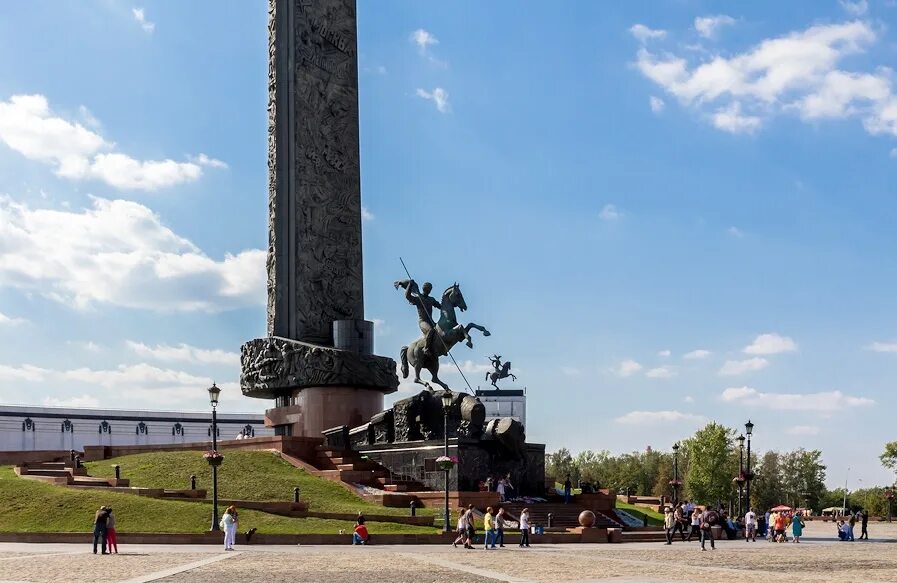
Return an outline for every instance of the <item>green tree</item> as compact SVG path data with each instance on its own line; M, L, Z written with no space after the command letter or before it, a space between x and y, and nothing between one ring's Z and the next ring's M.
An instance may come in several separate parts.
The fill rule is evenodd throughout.
M885 443L885 450L880 456L880 460L883 466L894 471L897 471L897 441Z
M782 476L779 452L769 451L764 454L756 467L754 479L752 483L751 504L759 514L783 502L784 492L784 487L782 483Z
M689 498L701 503L716 505L724 500L728 500L732 490L732 479L737 472L737 454L733 456L734 450L733 446L734 430L719 424L711 422L686 441L688 453L688 468L685 480Z
M781 455L781 466L784 501L793 507L809 506L811 508L819 508L819 503L826 489L824 484L826 466L821 463L822 452L818 450L807 451L801 448Z
M579 470L574 459L567 448L562 448L557 451L546 455L546 475L550 477L554 477L555 481L563 482L568 474L571 476L571 481L576 482L579 478Z

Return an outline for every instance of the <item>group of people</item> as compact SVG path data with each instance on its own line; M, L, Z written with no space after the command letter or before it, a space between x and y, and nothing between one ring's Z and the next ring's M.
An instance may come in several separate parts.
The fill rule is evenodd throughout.
M837 525L837 533L840 541L849 542L856 540L854 537L854 530L856 523L860 522L861 528L861 534L858 540L868 540L868 521L869 517L867 509L850 514L838 520Z
M683 542L689 542L696 536L700 542L702 552L706 550L706 544L709 540L711 550L715 550L715 538L711 527L720 526L729 534L730 530L734 533L730 538L735 538L736 526L722 509L717 511L708 506L703 509L687 501L672 507L665 507L664 524L668 546L672 544L674 536L678 533Z
M115 523L115 518L112 507L107 506L102 506L96 511L93 526L93 553L97 555L97 548L99 543L101 550L101 554L118 554L118 550Z
M501 502L506 502L514 499L518 495L511 481L511 474L509 473L504 476L496 479L489 475L481 484L480 491L494 491L498 493Z
M505 529L510 521L505 509L499 505L495 511L492 506L488 507L483 519L485 534L484 549L495 549L499 547L504 547L504 537ZM458 536L452 543L455 548L461 543L465 549L473 549L476 541L476 517L473 505L469 505L466 509L462 508L459 512L456 531ZM519 518L519 527L521 535L519 547L524 548L529 548L530 514L528 508L523 508Z

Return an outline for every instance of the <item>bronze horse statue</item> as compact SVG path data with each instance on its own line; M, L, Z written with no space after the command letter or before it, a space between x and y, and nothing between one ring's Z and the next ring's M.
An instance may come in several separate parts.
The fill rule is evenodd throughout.
M500 370L487 372L484 380L491 380L492 385L499 389L496 383L496 381L504 378L511 377L514 382L516 382L517 378L514 374L510 373L511 363L510 361L504 363Z
M422 336L408 345L401 348L400 357L402 374L403 378L408 378L409 372L409 365L414 368L415 374L414 382L431 388L429 383L420 378L421 369L426 369L430 372L432 381L445 389L450 390L448 386L438 378L439 362L439 357L447 355L453 346L463 340L470 349L474 346L469 333L471 329L477 329L485 336L489 336L490 332L484 327L474 323L463 325L457 322L455 311L456 307L463 312L468 309L459 285L455 283L444 291L441 300L440 317L436 325L436 337L433 342L432 350L429 354L424 350L426 343L426 338Z

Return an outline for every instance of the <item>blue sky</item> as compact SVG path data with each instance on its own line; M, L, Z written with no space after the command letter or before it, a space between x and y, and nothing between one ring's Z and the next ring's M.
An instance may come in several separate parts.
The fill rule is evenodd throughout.
M358 1L366 316L377 321L377 352L392 356L418 333L413 311L390 284L402 276L401 255L418 280L431 280L437 291L458 280L471 309L463 317L492 329L494 336L455 350L473 384L481 383L487 353L510 358L529 397L528 436L552 449L665 449L710 419L737 427L751 417L758 449L821 448L829 468L829 485L842 484L849 466L852 487L891 480L876 460L884 442L894 439L890 407L897 362L897 283L894 178L897 167L897 87L890 66L897 56L897 6L890 0L732 4L694 1L599 3L472 2ZM264 333L264 251L266 244L266 11L262 2L37 2L10 4L0 22L0 354L0 402L203 409L208 381L223 383L225 411L262 411L268 403L238 396L238 345ZM446 380L461 389L461 377L446 370Z

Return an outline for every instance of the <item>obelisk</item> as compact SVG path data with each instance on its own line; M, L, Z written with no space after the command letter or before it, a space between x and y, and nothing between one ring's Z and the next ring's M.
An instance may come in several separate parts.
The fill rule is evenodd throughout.
M364 319L362 264L356 13L355 0L269 0L269 95L268 112L269 220L267 337L245 343L241 353L241 389L246 396L276 399L275 407L267 412L266 421L278 434L320 437L322 430L341 425L355 426L382 410L384 394L397 390L394 360L373 355L373 323Z

